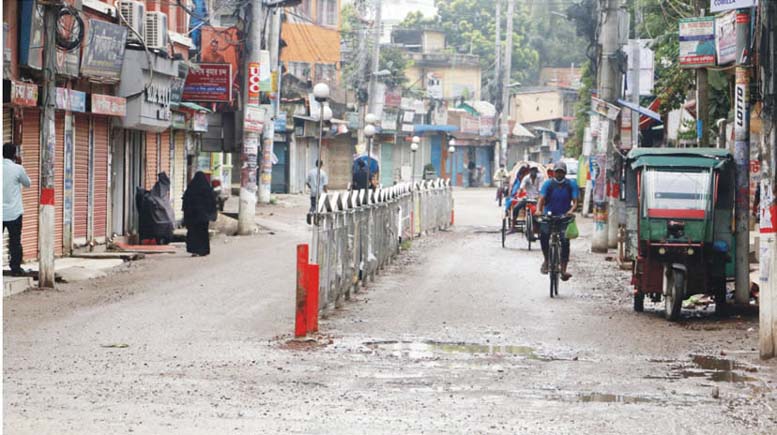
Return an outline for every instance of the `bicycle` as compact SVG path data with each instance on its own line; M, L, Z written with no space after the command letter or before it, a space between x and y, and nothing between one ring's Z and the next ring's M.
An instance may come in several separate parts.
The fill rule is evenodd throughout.
M526 220L525 225L524 232L528 245L528 250L531 251L532 244L536 239L534 232L534 228L533 217L536 212L537 200L527 199L526 202Z
M566 230L567 226L576 218L573 216L559 216L543 215L537 217L537 221L541 226L543 233L547 230L550 234L550 239L548 257L548 273L550 281L550 297L558 296L559 279L561 274L561 232Z

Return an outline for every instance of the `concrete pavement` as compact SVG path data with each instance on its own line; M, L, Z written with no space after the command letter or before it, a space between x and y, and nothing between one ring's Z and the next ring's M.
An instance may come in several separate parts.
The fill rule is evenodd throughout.
M547 298L547 278L539 274L540 252L527 252L518 234L502 249L497 232L500 214L490 190L456 191L456 228L414 241L412 248L379 277L376 283L321 321L321 334L309 341L291 341L294 301L294 245L308 240L303 205L284 209L264 210L261 219L279 220L275 230L252 237L215 239L212 257L194 258L178 255L136 263L123 273L79 285L64 285L59 292L30 292L4 300L4 429L9 433L184 433L188 434L251 433L771 433L776 424L775 366L756 359L757 321L747 315L722 321L700 311L677 325L662 320L658 306L649 305L643 315L631 312L627 276L601 257L587 256L587 230L573 245L573 281L562 284L558 300Z

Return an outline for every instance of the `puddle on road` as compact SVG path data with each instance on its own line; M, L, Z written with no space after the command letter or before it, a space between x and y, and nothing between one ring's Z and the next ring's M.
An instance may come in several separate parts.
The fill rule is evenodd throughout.
M584 403L596 402L603 403L617 403L621 404L644 403L654 402L654 400L646 397L636 396L630 396L610 394L594 393L582 393L577 396L577 400Z
M687 364L683 363L678 366L673 367L674 376L671 376L676 379L703 378L716 382L740 383L753 382L758 380L757 378L743 374L746 372L753 373L759 370L756 368L730 359L720 358L708 355L691 355L691 367Z
M527 346L499 345L453 342L424 341L420 342L402 341L376 341L363 344L369 348L390 353L391 355L413 359L426 359L444 356L456 355L467 356L515 356L535 360L550 360L552 359L537 354L534 348Z

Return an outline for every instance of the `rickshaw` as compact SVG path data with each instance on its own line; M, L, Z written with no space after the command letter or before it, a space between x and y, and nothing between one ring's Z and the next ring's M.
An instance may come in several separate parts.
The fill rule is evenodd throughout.
M733 219L735 187L735 165L731 154L726 150L711 148L640 148L630 151L625 162L625 192L627 211L627 255L633 262L632 281L634 310L641 313L644 309L644 299L648 295L654 303L664 300L666 319L673 321L680 319L683 300L695 294L705 293L714 296L717 314L723 314L725 309L727 282L735 277Z
M531 246L535 240L535 232L533 226L533 221L531 218L527 219L527 212L529 217L533 215L536 208L537 200L527 200L527 206L518 213L514 213L515 208L525 195L521 194L516 197L520 189L520 184L524 177L529 174L531 167L537 167L542 176L547 173L545 167L538 163L527 161L520 161L514 165L510 173L509 192L505 200L504 213L502 219L501 237L502 247L505 248L507 235L516 232L522 232L526 238L528 245L528 249L531 250Z

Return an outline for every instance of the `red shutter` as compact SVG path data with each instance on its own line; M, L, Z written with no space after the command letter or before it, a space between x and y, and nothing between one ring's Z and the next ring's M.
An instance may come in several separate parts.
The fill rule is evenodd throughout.
M75 124L74 157L74 170L73 179L74 199L73 204L74 240L87 238L88 220L88 191L89 187L88 183L89 165L89 116L82 114L78 114L74 116Z
M157 133L148 132L146 133L145 174L145 189L150 190L156 182L157 156Z
M61 256L63 252L63 217L64 203L63 199L64 185L64 112L56 111L55 121L56 141L54 160L55 183L54 187L55 191L55 256Z
M170 155L170 130L167 130L161 134L160 172L165 172L169 177L171 173L170 160L171 162ZM156 176L153 180L156 181Z
M103 116L94 116L94 193L93 208L94 238L108 237L107 231L108 199L108 167L109 145L110 118Z
M38 226L39 204L40 174L40 111L36 107L22 110L22 123L21 156L23 165L31 181L31 187L23 190L23 208L24 206L22 241L25 260L33 260L38 258Z

